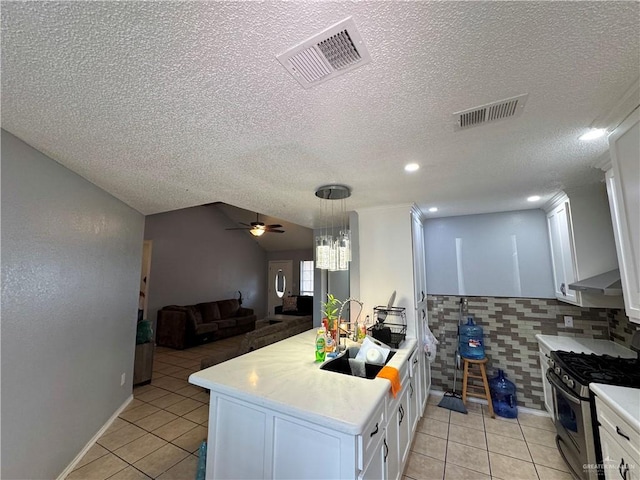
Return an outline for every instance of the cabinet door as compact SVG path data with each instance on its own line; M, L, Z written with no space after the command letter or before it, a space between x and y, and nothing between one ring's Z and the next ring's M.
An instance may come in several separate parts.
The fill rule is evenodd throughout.
M574 264L573 243L571 228L571 219L569 202L567 199L547 215L551 247L554 276L554 285L556 298L572 303L577 303L576 291L568 289L568 285L576 280Z
M420 394L418 387L420 379L420 365L418 364L417 376L410 378L409 384L409 429L412 434L415 430L421 415Z
M409 451L411 434L412 432L411 408L412 408L410 397L411 387L411 379L409 379L406 386L403 390L402 397L399 408L400 409L398 421L398 455L400 468L404 465L407 459Z
M395 480L399 479L402 473L400 469L399 445L400 427L400 422L404 427L407 423L407 420L402 412L404 409L401 402L393 406L393 411L389 413L391 416L386 431L386 444L388 448L385 458L387 473L386 479Z
M610 435L608 431L599 426L605 480L640 480L640 463Z
M539 353L541 370L541 374L544 396L544 402L546 410L550 414L552 419L554 419L553 400L551 386L549 382L546 377L546 373L548 368L548 364L549 354L541 349L540 349Z
M388 448L385 437L383 436L378 444L375 448L375 452L371 460L363 472L358 477L359 480L383 480L388 479L385 459L388 453Z
M613 170L607 173L607 185L612 216L615 240L622 282L625 307L626 313L633 322L640 323L640 112L636 109L609 137L610 150Z

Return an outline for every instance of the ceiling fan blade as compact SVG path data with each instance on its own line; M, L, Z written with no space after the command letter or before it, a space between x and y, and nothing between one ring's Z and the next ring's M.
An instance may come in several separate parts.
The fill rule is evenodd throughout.
M278 224L273 224L269 225L266 225L267 228L282 228L282 225Z
M284 233L286 232L282 230L278 230L268 229L265 231L268 233Z

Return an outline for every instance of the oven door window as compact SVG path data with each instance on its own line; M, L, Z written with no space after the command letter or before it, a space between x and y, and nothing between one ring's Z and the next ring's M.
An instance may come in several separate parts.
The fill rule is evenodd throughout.
M574 403L569 402L562 394L557 394L556 396L558 420L565 429L574 434L578 433L578 417L575 411L573 410L578 408Z

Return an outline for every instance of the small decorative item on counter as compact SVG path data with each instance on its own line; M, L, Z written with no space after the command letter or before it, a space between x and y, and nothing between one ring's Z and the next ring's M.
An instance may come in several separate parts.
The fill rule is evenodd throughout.
M483 337L483 328L475 324L473 317L469 316L465 325L460 325L459 330L459 350L461 356L469 359L480 360L485 357Z
M322 362L325 360L326 352L326 339L327 337L324 328L322 328L317 330L316 338L315 343L316 347L315 354L315 362Z
M505 418L517 418L517 409L516 388L515 384L507 379L503 370L499 369L496 377L492 378L489 382L492 403L494 412L498 415Z
M328 353L334 352L334 351L336 347L336 343L332 334L326 334L325 352Z

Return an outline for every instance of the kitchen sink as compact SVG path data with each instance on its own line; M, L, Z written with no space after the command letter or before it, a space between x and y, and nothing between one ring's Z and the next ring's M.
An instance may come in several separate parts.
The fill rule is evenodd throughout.
M349 359L354 359L359 351L359 347L351 347L337 357L324 363L319 369L352 376L356 376L361 378L374 379L384 365L364 363L365 371L365 377L353 374ZM391 351L388 356L385 364L395 355L395 351Z

